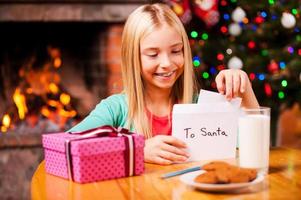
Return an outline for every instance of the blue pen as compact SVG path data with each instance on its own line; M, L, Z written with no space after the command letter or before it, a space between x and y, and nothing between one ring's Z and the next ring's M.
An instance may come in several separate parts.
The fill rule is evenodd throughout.
M200 170L201 168L199 165L198 167L194 167L182 170L172 172L162 175L161 178L164 179L180 175L191 172Z

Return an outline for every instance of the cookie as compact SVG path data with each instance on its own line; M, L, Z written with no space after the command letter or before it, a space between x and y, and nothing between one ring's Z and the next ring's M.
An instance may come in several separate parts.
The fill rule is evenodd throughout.
M217 179L217 183L223 184L230 183L230 178L229 178L231 174L231 171L227 168L222 168L218 170L215 170L214 172L216 175Z
M203 170L210 171L223 168L226 168L230 167L230 164L229 164L225 162L219 161L215 161L211 162L207 164L205 164L202 168Z
M242 168L228 164L228 163L220 161L215 161L204 165L202 168L203 170L207 171L207 172L200 175L195 178L195 182L204 183L218 184L237 183L241 183L253 181L256 178L257 174L256 170L252 169Z
M214 184L217 183L217 178L215 173L213 172L207 172L199 175L195 178L195 182L202 183Z
M247 171L239 170L232 170L230 175L229 178L229 182L232 183L240 183L249 182L249 177L248 173L245 172Z

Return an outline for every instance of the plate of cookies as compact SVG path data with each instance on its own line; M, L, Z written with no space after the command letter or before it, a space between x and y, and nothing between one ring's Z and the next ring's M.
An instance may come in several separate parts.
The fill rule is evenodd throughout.
M185 174L180 177L180 180L184 183L197 189L206 191L219 192L223 192L242 189L248 187L256 185L260 183L264 180L264 176L260 174L259 175L255 169L242 168L237 166L231 165L225 162L219 161L215 161L204 165L201 170Z

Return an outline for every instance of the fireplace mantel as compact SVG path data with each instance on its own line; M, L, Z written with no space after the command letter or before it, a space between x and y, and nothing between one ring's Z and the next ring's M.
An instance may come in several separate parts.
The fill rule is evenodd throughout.
M108 1L102 0L88 0L84 1L68 0L55 0L51 1L33 0L18 0L10 1L0 0L0 22L113 22L123 22L133 10L142 4L148 2L145 0L112 0Z

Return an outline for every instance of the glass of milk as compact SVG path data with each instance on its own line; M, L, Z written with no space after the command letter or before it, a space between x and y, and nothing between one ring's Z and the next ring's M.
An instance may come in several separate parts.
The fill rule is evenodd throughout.
M239 130L239 164L241 167L252 168L257 168L258 172L265 175L268 173L269 161L270 134L270 108L266 107L261 107L254 109L243 109L243 113L239 118L238 128Z

